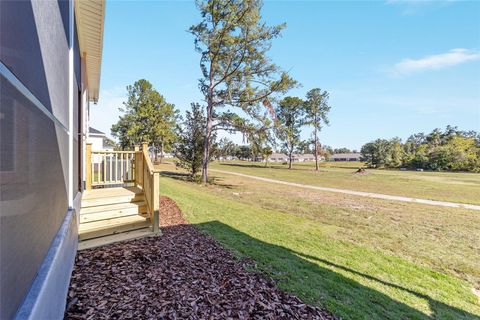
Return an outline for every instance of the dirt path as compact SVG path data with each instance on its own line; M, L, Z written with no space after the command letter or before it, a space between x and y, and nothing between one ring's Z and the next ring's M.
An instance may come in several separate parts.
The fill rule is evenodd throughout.
M283 181L239 173L220 170L210 169L210 171L215 172L234 175L253 179L273 183L291 186L311 189L323 191L340 193L353 195L372 198L405 202L420 203L430 205L448 207L462 208L480 211L480 205L467 204L451 202L432 200L399 196L374 193L341 189L325 187L316 186L304 184Z
M185 220L175 202L166 197L161 197L161 235L113 244L81 251L77 256L69 290L65 319L259 319L310 319L333 320L337 319L325 310L304 304L296 297L277 289L274 283L259 273L246 271L246 266L253 268L253 263L246 260L240 261L212 238L200 232Z

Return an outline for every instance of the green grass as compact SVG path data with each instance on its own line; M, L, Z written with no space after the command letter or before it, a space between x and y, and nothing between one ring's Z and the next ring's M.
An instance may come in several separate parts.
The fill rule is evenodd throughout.
M472 292L472 285L479 285L480 240L478 233L480 219L478 214L467 210L392 203L382 200L360 198L313 191L296 191L262 182L254 183L248 179L226 175L217 175L217 185L207 187L166 177L161 178L161 192L176 201L190 222L216 239L240 257L249 257L256 262L258 269L274 278L280 288L295 294L308 303L324 306L343 319L480 319L480 301Z
M271 164L265 169L264 164L240 161L231 161L227 162L213 162L210 168L253 175L286 181L320 186L379 193L454 202L476 204L480 204L480 174L471 173L425 172L367 169L367 174L354 174L356 168L361 167L362 163L349 163L323 162L320 171L316 172L314 168L314 163L295 163L292 170L288 170L286 166L278 163Z

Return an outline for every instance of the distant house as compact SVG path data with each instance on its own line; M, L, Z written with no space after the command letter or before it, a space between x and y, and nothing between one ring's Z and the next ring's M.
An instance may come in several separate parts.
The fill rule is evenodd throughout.
M298 154L299 162L304 162L315 161L315 155L313 154ZM325 157L319 155L318 158L319 161L324 161L325 159Z
M361 153L336 153L338 154L333 154L332 159L335 161L362 161L363 159Z
M282 153L272 153L269 158L269 161L274 162L284 162L288 161L288 156Z
M292 161L295 162L302 162L315 161L315 156L312 154L293 154L292 157ZM274 153L269 157L269 161L274 162L288 162L289 159L288 156L283 153ZM319 156L319 160L321 161L325 160L324 156Z
M99 151L113 151L114 148L108 143L106 137L107 139L106 134L94 128L90 127L89 128L87 142L92 144L92 150Z

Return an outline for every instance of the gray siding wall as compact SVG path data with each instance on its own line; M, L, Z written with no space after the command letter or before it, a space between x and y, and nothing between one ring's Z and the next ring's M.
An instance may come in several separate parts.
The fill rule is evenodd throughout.
M68 211L68 132L68 20L69 6L68 1L0 1L0 60L46 109L47 114L29 100L3 75L0 79L0 111L1 116L0 157L0 319L9 319L13 317L28 291ZM74 81L75 88L79 86L77 74ZM75 179L73 189L79 189ZM75 58L79 63L78 49ZM74 124L78 122L74 112ZM74 159L74 164L78 166L78 160ZM74 173L78 172L78 168L74 168ZM78 111L78 104L73 108Z

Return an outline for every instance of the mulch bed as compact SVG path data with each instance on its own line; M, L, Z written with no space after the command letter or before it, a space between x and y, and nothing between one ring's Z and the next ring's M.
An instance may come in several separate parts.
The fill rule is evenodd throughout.
M71 281L67 302L66 319L337 319L326 311L304 304L299 299L276 288L272 281L258 273L246 271L245 267L247 262L239 260L210 237L198 231L185 220L176 204L169 198L161 197L162 225L162 236L139 239L86 250L78 253Z

